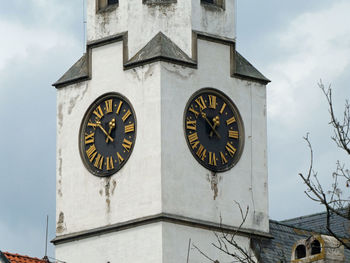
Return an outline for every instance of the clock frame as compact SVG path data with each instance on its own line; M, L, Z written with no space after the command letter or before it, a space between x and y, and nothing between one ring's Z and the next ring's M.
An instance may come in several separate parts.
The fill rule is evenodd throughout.
M125 165L132 153L136 139L136 115L131 103L128 99L119 93L112 92L104 94L96 99L88 108L84 116L80 127L79 136L79 147L82 160L86 168L93 174L99 177L105 177L110 176L116 173Z
M195 159L204 167L213 172L224 172L230 169L237 164L243 151L245 134L243 122L237 107L229 97L225 93L213 88L205 88L199 90L192 95L187 103L185 108L183 121L185 138L190 151Z

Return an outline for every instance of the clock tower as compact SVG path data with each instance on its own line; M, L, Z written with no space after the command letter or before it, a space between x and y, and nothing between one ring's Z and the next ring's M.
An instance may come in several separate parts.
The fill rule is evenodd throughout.
M203 256L195 250L189 248L189 241L221 263L231 259L210 245L216 240L214 231L231 232L237 230L242 220L239 210L233 203L238 202L242 208L249 207L247 218L237 237L242 247L249 249L249 236L269 237L268 215L266 108L266 85L269 81L236 51L235 12L235 0L87 0L87 51L54 85L57 90L57 162L56 237L53 241L56 247L56 258L65 262L155 263L204 262Z

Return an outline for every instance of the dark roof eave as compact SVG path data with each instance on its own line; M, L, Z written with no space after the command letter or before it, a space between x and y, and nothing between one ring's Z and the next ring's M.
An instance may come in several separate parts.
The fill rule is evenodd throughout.
M247 75L240 73L234 73L234 76L241 79L246 80L254 81L259 83L265 85L269 84L271 81L271 80L264 78L258 78Z
M163 56L158 56L151 58L134 62L128 62L124 64L124 69L126 70L140 66L141 66L152 63L161 61L175 64L180 65L187 67L193 68L197 68L197 63L193 62L190 62L178 59L171 58Z
M161 32L160 32L152 39L138 52L129 60L126 59L124 63L124 70L126 70L154 62L161 61L171 63L190 68L198 68L198 64L197 61L191 58L177 46L174 42ZM73 84L88 80L90 79L89 58L88 53L85 53L59 80L51 85L58 89ZM235 50L235 65L232 65L235 69L232 77L245 80L253 81L266 86L271 81L262 74L248 61L240 54ZM116 36L89 43L88 48L90 48L115 41L127 41L123 38L128 35L124 33Z
M73 78L71 79L66 81L60 82L58 81L55 83L51 85L57 89L59 89L73 84L78 83L89 80L91 78L88 76L84 76L82 77Z

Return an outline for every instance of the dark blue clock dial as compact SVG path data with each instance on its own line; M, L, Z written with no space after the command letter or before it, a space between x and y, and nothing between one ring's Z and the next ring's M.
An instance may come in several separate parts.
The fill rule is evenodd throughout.
M186 141L191 152L197 161L206 168L214 172L221 172L226 171L234 166L238 161L243 150L244 142L244 129L242 120L238 110L232 101L223 93L215 89L207 88L198 91L191 97L185 108L184 121L184 126Z
M80 152L86 168L96 176L109 176L120 170L127 161L130 156L134 146L136 137L136 115L129 101L121 95L116 93L109 93L100 97L90 106L85 115L80 130Z

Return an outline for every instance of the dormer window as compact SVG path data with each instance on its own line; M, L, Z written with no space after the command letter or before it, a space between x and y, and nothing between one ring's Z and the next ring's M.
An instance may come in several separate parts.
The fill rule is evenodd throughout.
M224 1L226 0L201 0L201 3L207 5L218 6L216 7L224 8Z
M322 258L322 262L339 262L336 260L334 261L323 261L323 259L336 259L334 258L344 259L344 252L340 249L341 245L335 238L327 236L322 236L319 235L315 236L310 236L309 238L297 241L294 245L291 257L291 263L310 262L319 262ZM325 248L327 243L329 243L329 248ZM338 261L340 262L344 262L343 260ZM335 254L335 247L337 251ZM339 249L337 248L339 244ZM327 253L332 252L329 254Z
M311 255L316 255L321 253L321 246L320 242L316 239L312 242L311 247Z
M306 256L306 247L303 245L299 245L296 247L295 254L295 259L299 259L307 257Z
M97 4L98 6L97 10L100 11L109 10L111 8L116 6L119 2L118 0L97 0Z

